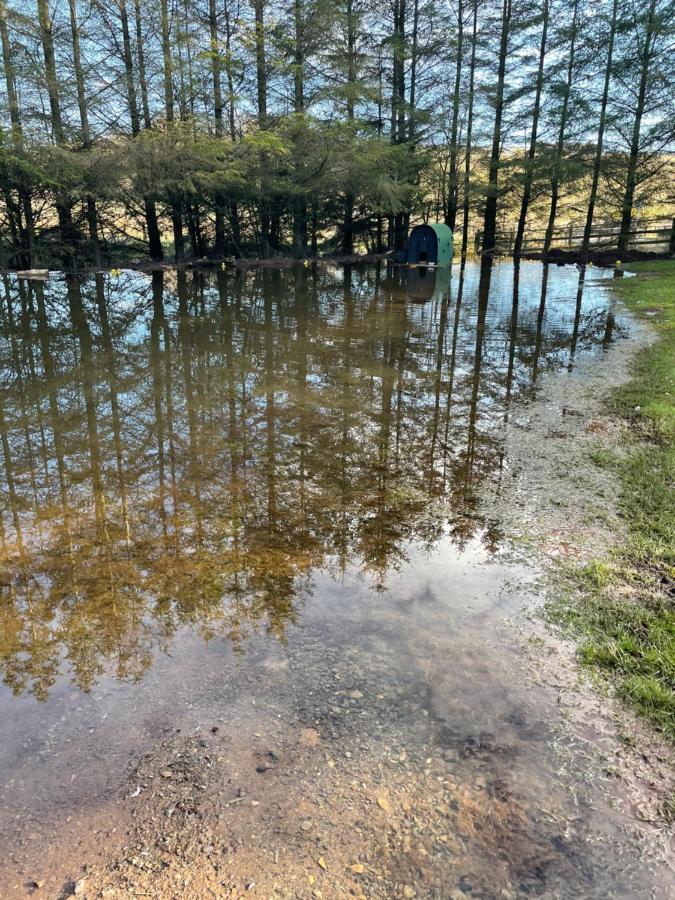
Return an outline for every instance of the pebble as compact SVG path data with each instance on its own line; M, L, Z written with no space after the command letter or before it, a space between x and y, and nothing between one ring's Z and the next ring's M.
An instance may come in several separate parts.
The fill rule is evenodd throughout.
M388 814L390 812L391 808L390 804L387 798L383 796L377 798L377 802L380 807L384 812Z
M305 820L301 822L300 826L303 831L307 832L307 831L311 830L312 826L312 824L311 820Z

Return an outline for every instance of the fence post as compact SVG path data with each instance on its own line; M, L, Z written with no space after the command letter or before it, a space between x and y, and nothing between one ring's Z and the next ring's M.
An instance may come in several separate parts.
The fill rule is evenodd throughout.
M675 217L673 217L671 228L671 231L669 245L669 251L671 254L675 253Z

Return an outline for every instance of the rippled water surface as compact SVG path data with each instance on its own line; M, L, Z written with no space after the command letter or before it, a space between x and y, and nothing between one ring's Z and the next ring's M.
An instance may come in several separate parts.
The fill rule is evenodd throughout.
M53 277L45 283L3 278L0 330L2 438L0 616L0 834L9 849L18 884L30 871L34 845L54 843L54 829L116 794L129 761L169 728L203 728L212 720L313 725L331 746L359 739L405 743L409 752L448 754L479 768L478 781L500 767L525 812L521 830L547 864L537 875L531 860L509 882L535 894L581 870L559 835L529 810L556 781L548 727L519 677L518 658L502 631L504 618L523 601L516 591L502 588L515 573L499 557L505 543L499 520L477 496L499 489L510 468L503 446L506 425L538 391L543 373L568 373L581 355L600 355L624 330L605 287L610 273L566 267L496 264L491 271L470 263L449 273L324 266L239 273L133 273ZM430 876L428 896L445 895Z

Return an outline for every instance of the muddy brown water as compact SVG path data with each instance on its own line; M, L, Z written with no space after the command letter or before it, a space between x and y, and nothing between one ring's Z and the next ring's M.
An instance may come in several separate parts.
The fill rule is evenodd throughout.
M628 329L606 289L612 272L530 264L468 265L445 273L330 266L238 273L123 273L23 282L4 276L0 330L3 385L0 418L2 444L0 616L0 896L59 896L92 860L107 866L105 845L137 815L136 841L149 860L146 875L107 872L110 896L273 896L493 897L506 896L648 896L662 889L620 814L592 783L560 727L554 691L534 684L512 625L535 594L532 570L514 561L497 513L483 498L498 495L511 470L502 439L507 422L537 396L543 372L567 379L580 356L602 365L603 352ZM213 836L187 854L194 874L164 883L174 863L158 857L155 810L164 834L198 826ZM195 776L164 770L165 781L203 779L205 795L178 821L157 767L194 757Z

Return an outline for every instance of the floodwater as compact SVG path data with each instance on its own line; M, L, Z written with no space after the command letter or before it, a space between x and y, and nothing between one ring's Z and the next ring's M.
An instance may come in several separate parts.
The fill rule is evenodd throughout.
M112 819L142 801L150 779L129 792L139 759L181 734L228 746L227 795L259 797L243 819L245 802L226 809L223 853L270 897L274 878L291 886L289 896L372 896L645 896L652 886L638 850L624 840L623 823L578 785L570 750L563 764L552 696L533 689L509 622L529 597L531 575L508 558L508 538L485 496L497 495L510 472L502 438L509 419L537 396L543 377L569 377L579 357L597 358L627 330L606 289L610 272L528 264L468 265L461 274L328 266L238 273L116 273L26 282L3 276L0 330L2 477L0 488L0 896L23 896L37 885L54 897L72 871L72 847L86 864L87 835L101 810ZM201 896L196 886L152 895Z

